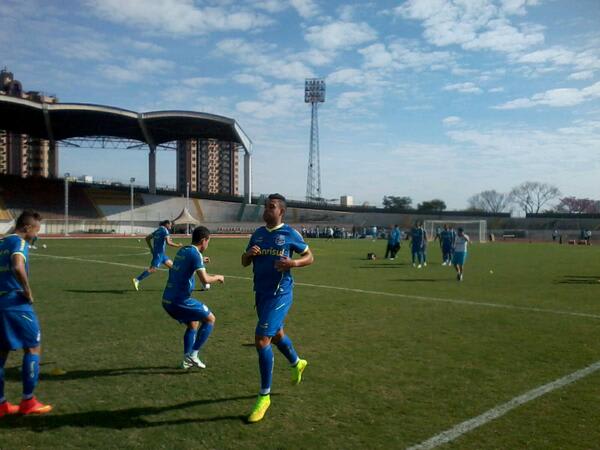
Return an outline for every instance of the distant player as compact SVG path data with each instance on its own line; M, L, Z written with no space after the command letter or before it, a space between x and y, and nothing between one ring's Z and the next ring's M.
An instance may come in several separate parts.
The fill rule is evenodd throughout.
M242 255L241 262L244 267L253 263L255 300L258 321L255 332L255 344L258 354L261 383L259 395L253 409L247 419L250 424L262 420L270 404L270 395L274 358L271 343L275 344L291 365L292 373L292 384L296 385L301 382L303 372L307 365L307 361L299 358L290 338L284 333L284 320L292 304L293 298L293 279L290 271L291 267L301 267L311 265L314 259L312 253L298 232L282 222L287 207L285 199L281 194L272 194L267 199L263 216L266 225L257 229L251 237L246 250ZM299 259L292 259L294 253L301 255Z
M410 235L411 243L412 263L413 267L421 268L424 261L423 256L423 252L425 236L424 229L420 227L418 221L411 230Z
M214 283L224 283L224 277L220 275L211 275L207 274L204 263L208 260L201 254L208 248L210 237L209 229L199 225L193 231L191 244L180 249L176 254L174 263L169 271L169 277L163 295L162 305L165 310L172 318L186 325L186 330L184 336L184 357L181 367L185 369L193 367L206 368L205 364L198 357L199 352L212 332L215 321L215 316L206 305L191 297L195 284L195 274L204 285Z
M387 244L385 256L386 260L389 254L389 260L394 260L396 255L400 248L401 232L398 225L394 225L389 234Z
M442 253L442 265L446 266L451 266L452 253L454 242L455 235L452 230L450 230L447 224L444 224L443 229L440 233L440 242Z
M149 276L153 273L163 264L170 269L173 265L172 261L166 254L166 245L179 248L182 247L183 244L175 243L171 240L170 235L172 228L172 224L170 220L165 220L159 223L160 227L152 233L146 236L145 240L152 254L152 259L149 268L132 280L135 290L139 290L139 285L141 281Z
M29 265L28 256L30 243L36 236L40 229L41 216L34 211L26 210L17 218L14 234L8 235L0 240L0 418L9 414L44 414L52 411L52 406L40 403L34 396L34 390L38 382L41 347L41 335L38 320L32 305L34 301L28 279ZM4 368L9 352L23 348L22 373L23 395L19 406L11 404L6 400L4 390Z
M428 238L427 231L425 230L423 222L421 222L420 227L422 231L423 235L423 243L421 252L422 254L422 261L423 267L427 267L427 252Z
M469 236L465 234L463 228L458 228L456 237L454 243L454 253L452 259L452 263L456 269L457 275L457 280L462 282L463 278L464 265L467 257L467 246L470 241Z

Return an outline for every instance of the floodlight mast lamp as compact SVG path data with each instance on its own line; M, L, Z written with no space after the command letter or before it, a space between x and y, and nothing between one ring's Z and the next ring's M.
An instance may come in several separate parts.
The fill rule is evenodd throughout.
M311 103L311 121L310 140L306 196L306 200L309 202L322 199L321 188L319 142L318 115L318 104L325 102L325 95L326 89L325 80L320 78L305 79L305 103Z

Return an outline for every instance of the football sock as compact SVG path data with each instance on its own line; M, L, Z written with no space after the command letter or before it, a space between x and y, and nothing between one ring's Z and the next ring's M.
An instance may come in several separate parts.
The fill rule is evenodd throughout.
M196 334L194 343L193 344L193 351L198 352L207 340L211 333L214 327L212 323L205 322L199 329Z
M260 395L266 395L270 393L270 391L272 380L272 374L274 363L274 357L271 345L270 344L258 350L259 362L259 366L261 378L261 384Z
M29 399L33 397L33 392L37 384L38 379L39 375L39 369L40 355L30 353L26 353L23 358L22 369L23 393L23 399Z
M276 344L279 350L286 358L290 363L290 364L295 365L299 359L297 354L293 346L291 339L285 334L281 340Z
M5 373L4 368L6 361L6 359L2 358L0 358L0 404L6 401L4 391L4 377Z
M141 281L149 276L150 276L151 273L146 270L143 272L135 278L139 281Z
M196 336L197 330L189 328L186 328L184 335L183 341L184 345L184 353L185 355L189 355L193 350L194 342L196 338Z

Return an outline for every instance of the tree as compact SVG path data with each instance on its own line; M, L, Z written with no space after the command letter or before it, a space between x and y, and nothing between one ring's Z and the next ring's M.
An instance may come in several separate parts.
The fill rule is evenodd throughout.
M600 201L598 201L586 198L577 198L572 196L568 197L561 198L556 208L557 212L565 213L586 214L596 214L600 213Z
M405 196L384 196L383 203L384 209L405 210L412 209L412 198Z
M560 192L558 188L552 185L546 183L534 182L528 181L530 182L525 182L513 188L510 193L511 202L519 206L526 213L539 213L542 207L552 200L560 196Z
M493 213L499 213L505 211L511 203L510 194L500 193L494 190L486 190L488 191L483 191L470 197L468 201L469 205L469 209Z
M442 211L446 209L446 205L445 202L439 199L435 199L428 201L424 201L421 203L417 205L417 210L420 211Z

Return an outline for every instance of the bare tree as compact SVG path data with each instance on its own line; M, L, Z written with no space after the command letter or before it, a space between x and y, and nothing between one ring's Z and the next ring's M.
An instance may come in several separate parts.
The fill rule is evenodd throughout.
M505 193L500 193L494 190L487 190L474 195L468 199L469 207L471 209L493 213L499 213L507 210L511 203L510 195Z
M510 193L511 202L522 208L525 213L539 213L542 207L552 200L560 196L561 194L558 188L552 185L546 183L534 182L525 182L513 188Z

